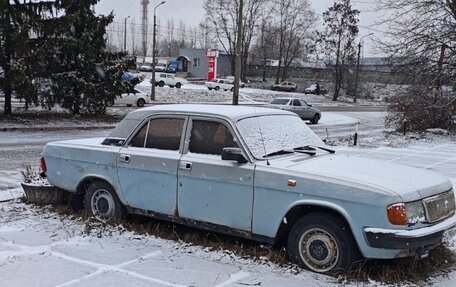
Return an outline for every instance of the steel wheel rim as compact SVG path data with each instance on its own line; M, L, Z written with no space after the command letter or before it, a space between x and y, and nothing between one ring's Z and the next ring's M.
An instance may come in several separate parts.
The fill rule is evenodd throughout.
M311 228L302 235L299 240L299 253L304 264L310 269L316 272L327 272L333 269L337 264L340 254L338 244L332 235L326 231L320 228Z
M99 220L105 222L110 220L114 217L115 209L115 202L113 197L111 193L104 189L100 189L95 191L91 199L91 207L93 215Z

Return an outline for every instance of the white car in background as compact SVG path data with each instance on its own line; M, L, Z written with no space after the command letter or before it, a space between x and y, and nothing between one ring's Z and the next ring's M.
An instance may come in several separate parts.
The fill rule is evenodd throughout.
M205 85L209 90L215 89L217 92L218 90L233 91L234 87L233 83L230 80L226 79L218 79L216 78L209 82L206 82Z
M124 93L117 97L114 102L115 105L122 105L131 106L135 105L139 107L144 107L145 103L149 103L149 94L140 91L136 89L133 89L133 91L129 93Z
M188 81L184 79L179 77L174 76L174 74L164 73L155 73L155 85L160 87L164 87L166 85L172 88L174 87L179 88L180 88Z

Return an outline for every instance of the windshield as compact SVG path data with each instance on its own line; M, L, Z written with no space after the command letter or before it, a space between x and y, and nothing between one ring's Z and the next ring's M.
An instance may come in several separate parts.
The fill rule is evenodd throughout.
M237 123L238 128L248 147L256 159L264 159L265 155L277 152L283 150L292 150L296 148L309 145L318 146L325 146L321 140L298 116L292 115L272 115L270 116L261 116L243 119Z
M270 103L273 104L280 105L284 105L288 104L289 100L290 99L275 99Z

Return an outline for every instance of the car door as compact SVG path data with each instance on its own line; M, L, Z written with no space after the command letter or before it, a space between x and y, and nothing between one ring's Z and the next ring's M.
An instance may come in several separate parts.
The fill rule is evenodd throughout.
M300 118L307 119L313 119L315 113L308 104L304 100L300 100L300 101L302 108L303 112L303 116Z
M179 165L178 178L178 208L180 217L229 227L245 231L251 231L253 198L254 164L250 163L240 164L236 162L221 160L221 154L223 147L239 147L238 142L235 138L233 130L227 122L213 119L193 117L190 121L186 139L187 144Z
M176 210L177 186L177 171L183 144L182 136L186 122L186 116L159 116L151 118L142 124L119 152L117 159L118 177L121 188L125 198L129 206L140 209L157 212L163 214L174 215Z
M296 99L293 99L290 104L291 104L292 109L291 110L297 114L302 118L305 116L305 111L303 110L303 106L301 105L300 100Z

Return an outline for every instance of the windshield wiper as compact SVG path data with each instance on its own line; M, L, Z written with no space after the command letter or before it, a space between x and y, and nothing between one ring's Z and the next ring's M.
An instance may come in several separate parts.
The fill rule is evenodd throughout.
M335 152L335 150L334 150L319 146L313 146L307 145L302 147L294 148L295 151L301 151L305 150L316 151L316 149L320 149L332 154L336 153Z
M287 154L294 153L294 151L290 150L278 150L280 151L276 151L265 155L262 157L265 158L273 156Z

